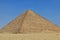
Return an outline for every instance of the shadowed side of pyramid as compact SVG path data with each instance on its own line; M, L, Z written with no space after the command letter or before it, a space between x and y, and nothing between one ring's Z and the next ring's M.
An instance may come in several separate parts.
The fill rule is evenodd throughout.
M49 30L47 31L60 32L60 28L59 28L54 24L42 17L38 15L30 10L27 11L23 14L20 16L19 16L14 20L7 25L2 29L3 32L16 33L36 33L43 32Z

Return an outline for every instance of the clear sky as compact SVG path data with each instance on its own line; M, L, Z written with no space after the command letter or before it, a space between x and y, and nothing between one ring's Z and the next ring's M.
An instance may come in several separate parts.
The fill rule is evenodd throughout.
M59 26L60 26L60 0L0 0L0 29L6 25L7 24L14 19L19 15L25 11L26 10L30 9L34 11L38 14L53 22L55 24Z

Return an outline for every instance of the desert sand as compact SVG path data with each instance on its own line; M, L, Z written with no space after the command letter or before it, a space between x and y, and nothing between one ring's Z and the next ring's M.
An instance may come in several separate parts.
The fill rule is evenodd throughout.
M7 34L3 33L5 34L0 34L0 40L60 40L60 33L53 33L55 32L51 33L46 33L42 32L44 33L38 33L26 34Z

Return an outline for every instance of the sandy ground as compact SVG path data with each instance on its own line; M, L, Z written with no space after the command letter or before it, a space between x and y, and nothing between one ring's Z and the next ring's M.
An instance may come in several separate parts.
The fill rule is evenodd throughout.
M60 40L60 33L33 33L31 34L0 34L0 40Z

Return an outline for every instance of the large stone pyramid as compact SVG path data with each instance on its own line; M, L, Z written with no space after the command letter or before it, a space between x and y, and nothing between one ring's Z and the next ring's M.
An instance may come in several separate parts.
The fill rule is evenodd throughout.
M15 33L37 33L46 31L49 32L47 31L52 32L50 31L56 32L60 32L60 28L54 24L42 17L38 15L34 12L30 10L27 10L25 13L19 16L7 25L1 30L2 32Z

